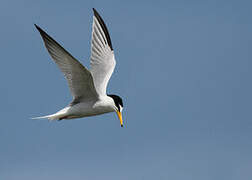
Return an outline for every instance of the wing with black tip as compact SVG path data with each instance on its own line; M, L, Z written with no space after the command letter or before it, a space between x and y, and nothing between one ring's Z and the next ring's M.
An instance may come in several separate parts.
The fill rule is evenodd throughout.
M98 94L102 96L107 94L106 93L106 88L110 78L114 70L116 63L115 59L112 45L109 33L107 28L103 20L96 10L93 7L94 14L93 19L92 32L91 53L90 71L93 77L94 81L95 88Z

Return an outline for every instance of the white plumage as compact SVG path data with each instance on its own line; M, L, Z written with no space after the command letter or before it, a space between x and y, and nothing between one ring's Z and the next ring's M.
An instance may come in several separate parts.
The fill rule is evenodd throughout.
M97 115L115 111L120 119L121 126L123 125L121 113L123 108L122 99L116 95L107 95L106 90L108 82L114 70L116 63L113 49L110 37L106 25L96 10L93 9L94 13L93 20L90 65L90 71L85 67L68 52L58 43L38 26L35 25L41 35L47 49L52 58L64 75L68 83L71 93L73 97L73 101L66 107L54 114L50 115L33 118L36 119L46 118L52 120L57 120L78 118Z

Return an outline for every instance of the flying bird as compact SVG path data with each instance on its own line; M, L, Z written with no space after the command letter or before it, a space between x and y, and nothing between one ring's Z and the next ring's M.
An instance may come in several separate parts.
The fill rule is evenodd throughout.
M119 119L121 127L123 127L122 113L123 107L123 103L122 98L116 95L106 93L107 85L116 65L112 44L108 30L103 20L96 10L93 7L93 14L92 34L91 47L90 68L89 70L84 66L51 37L37 25L35 23L35 26L39 32L50 55L64 75L68 83L73 99L70 104L61 110L53 114L34 118L32 119L37 119L46 118L50 120L58 120L79 118L98 115L111 112L116 112Z

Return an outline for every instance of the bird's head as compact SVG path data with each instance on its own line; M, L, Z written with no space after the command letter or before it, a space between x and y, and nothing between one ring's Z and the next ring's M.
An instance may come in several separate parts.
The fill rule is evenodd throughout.
M122 113L123 107L123 103L122 98L116 95L109 94L108 96L112 98L114 102L114 109L117 114L118 117L120 121L121 127L123 127Z

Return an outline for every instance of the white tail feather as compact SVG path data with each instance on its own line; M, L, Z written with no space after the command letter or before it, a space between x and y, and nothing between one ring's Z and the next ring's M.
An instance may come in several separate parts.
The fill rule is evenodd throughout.
M45 119L54 120L58 120L60 117L59 116L55 116L55 114L51 114L53 115L49 115L37 117L31 118L32 119Z
M32 119L45 119L54 120L58 120L63 117L67 116L67 111L68 111L70 107L66 107L56 113L54 114L43 116L31 118Z

